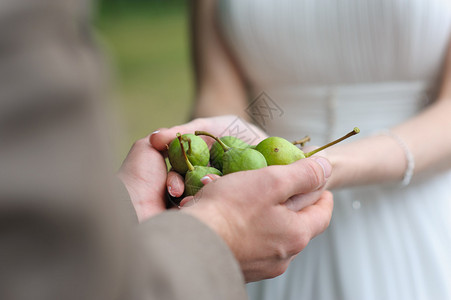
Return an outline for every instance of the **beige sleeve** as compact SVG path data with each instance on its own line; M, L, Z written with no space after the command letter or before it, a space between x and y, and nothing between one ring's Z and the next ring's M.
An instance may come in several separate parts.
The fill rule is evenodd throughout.
M140 291L139 299L175 299L194 300L213 299L222 300L231 299L238 300L247 298L243 276L238 263L230 250L223 240L207 226L192 216L176 211L169 211L153 218L141 225L138 231L141 242L141 250L135 263L139 263L139 268L135 268L138 279L133 280L135 291Z
M222 240L200 222L188 216L174 213L165 213L130 231L128 224L117 213L116 190L113 183L106 126L105 106L102 100L103 73L90 28L87 0L0 0L0 136L0 299L66 300L79 299L135 299L119 296L132 290L139 299L245 299L242 277L237 264ZM132 207L122 192L120 200L128 212L127 220L134 220ZM146 283L132 289L141 279ZM164 293L168 298L158 297L158 293ZM131 255L129 249L136 251L136 255Z

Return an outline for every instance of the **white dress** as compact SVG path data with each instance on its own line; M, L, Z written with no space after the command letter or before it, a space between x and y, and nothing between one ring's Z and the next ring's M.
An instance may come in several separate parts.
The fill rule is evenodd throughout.
M360 127L362 137L396 125L415 115L435 99L440 74L451 35L451 1L447 0L273 0L222 0L218 6L218 22L226 41L248 80L255 95L265 92L277 113L267 115L263 126L270 134L284 137L290 140L302 138L307 134L312 137L311 145L320 145L346 133L356 126ZM354 300L413 300L417 299L432 300L451 299L451 172L415 175L410 185L405 188L395 185L375 185L334 191L335 205L331 224L325 233L316 238L295 259L285 274L277 278L247 285L251 299Z

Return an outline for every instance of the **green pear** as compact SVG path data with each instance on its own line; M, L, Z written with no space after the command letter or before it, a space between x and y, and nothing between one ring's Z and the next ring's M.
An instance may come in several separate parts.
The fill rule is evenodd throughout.
M207 132L203 131L196 131L195 134L198 135L205 135L213 138L222 148L224 152L222 161L223 165L222 171L224 175L235 172L249 170L253 170L265 167L267 166L267 164L264 156L256 150L252 149L248 145L244 148L232 147L228 146L217 137Z
M200 179L209 174L215 174L221 176L223 175L220 171L213 167L193 166L193 170L190 170L186 173L185 178L185 190L184 195L186 196L190 196L194 195L204 186Z
M280 137L268 137L262 141L256 146L256 150L260 152L265 158L268 165L285 165L290 164L300 159L305 158L305 155L303 151L285 139Z
M360 132L359 128L355 127L353 130L344 136L334 141L312 151L307 153L305 153L300 149L290 142L285 139L278 137L269 137L259 143L256 148L265 158L268 165L285 165L290 164L300 159L314 155L314 154L340 142ZM305 142L306 138L302 141Z
M249 148L242 149L238 148L231 148L224 152L223 159L223 171L224 175L240 171L251 170L259 169L268 166L265 157L261 153L256 150Z
M211 165L219 170L223 170L223 160L224 150L220 144L218 143L220 142L215 141L213 145L211 146L210 151L210 163ZM249 147L249 145L240 139L233 136L224 136L220 138L219 138L225 145L229 147L240 148L245 148Z
M210 155L209 150L207 145L203 139L193 134L182 134L180 141L177 137L171 142L168 148L168 157L173 170L183 175L189 170L183 156L182 152L181 143L183 143L184 152L187 156L191 164L197 166L207 166L209 161Z
M184 144L182 140L182 137L178 132L177 137L180 142L182 152L181 152L184 159L184 163L185 163L188 170L185 175L185 187L184 196L193 196L204 186L200 179L209 174L214 174L222 176L222 173L218 170L216 168L204 166L193 166L190 162L188 158L184 148Z

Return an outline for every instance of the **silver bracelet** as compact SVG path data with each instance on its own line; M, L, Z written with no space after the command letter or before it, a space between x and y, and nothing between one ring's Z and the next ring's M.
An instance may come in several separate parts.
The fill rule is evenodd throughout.
M409 185L413 176L415 166L415 162L414 157L412 153L406 144L400 137L389 130L384 130L380 132L381 135L385 135L390 137L394 139L403 150L404 152L407 164L401 184L402 187Z

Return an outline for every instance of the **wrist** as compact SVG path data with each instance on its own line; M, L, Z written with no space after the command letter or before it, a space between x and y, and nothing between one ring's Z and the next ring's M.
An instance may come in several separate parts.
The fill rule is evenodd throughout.
M403 187L409 185L413 175L415 166L415 162L413 154L407 145L401 137L389 130L385 130L380 133L381 135L385 135L391 138L396 141L399 147L403 150L405 157L406 165L404 173L402 178L401 185Z
M406 170L406 155L404 150L394 138L387 135L378 134L352 143L337 146L327 151L326 157L330 162L333 168L332 174L326 185L326 189L334 189L372 184L378 184L392 182L401 182Z
M231 227L241 222L236 219L232 220L228 220L221 212L216 205L210 205L205 203L198 203L197 205L182 209L181 212L188 214L197 219L208 227L225 243L236 260L239 264L244 277L246 277L245 266L243 266L243 260L242 253L240 253L240 246L236 242L236 232L236 228Z
M125 188L128 194L131 205L134 209L139 222L142 222L153 216L158 214L166 210L164 200L164 195L157 195L157 191L147 188L140 180L130 176L124 174L118 173L117 176ZM147 195L153 195L151 196L146 196Z
M206 198L202 203L198 203L192 206L187 207L183 207L180 211L183 213L190 215L206 225L220 237L228 246L237 259L236 253L233 241L233 236L231 226L231 224L218 208L218 205L214 205L210 203Z

